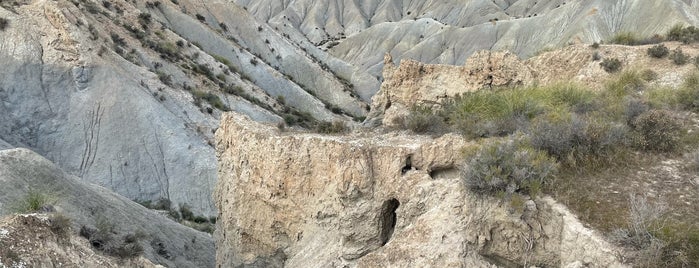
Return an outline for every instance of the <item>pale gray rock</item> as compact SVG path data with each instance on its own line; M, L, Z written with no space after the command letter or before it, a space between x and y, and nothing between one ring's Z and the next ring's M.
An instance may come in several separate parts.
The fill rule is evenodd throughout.
M122 237L126 234L140 232L146 234L140 242L144 249L144 256L155 263L170 267L214 267L214 245L211 235L181 225L152 210L146 208L103 187L81 181L79 178L67 174L48 160L27 149L0 150L0 216L12 213L16 204L25 198L29 191L39 192L48 197L57 212L61 213L71 219L73 229L76 233L84 225L95 227L97 221L105 221L113 225L118 236ZM161 242L162 247L156 243Z

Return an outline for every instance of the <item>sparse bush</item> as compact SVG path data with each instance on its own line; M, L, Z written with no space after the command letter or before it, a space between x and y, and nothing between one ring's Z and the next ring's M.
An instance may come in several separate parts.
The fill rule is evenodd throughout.
M594 51L592 55L592 59L593 61L597 61L601 60L602 56L601 55L598 51Z
M612 73L616 72L621 68L622 64L620 60L615 58L605 58L600 64L601 67L608 73Z
M590 162L598 159L603 160L613 155L612 152L618 148L624 146L628 133L627 128L622 124L612 122L599 116L580 117L574 114L567 118L553 118L541 117L532 124L530 131L531 142L533 147L547 152L552 156L563 162L570 165Z
M194 217L194 215L190 208L188 204L181 204L179 209L183 220L192 221L193 221Z
M117 233L113 224L103 217L98 217L96 223L96 228L91 226L83 225L78 233L87 239L94 248L110 255L122 258L132 258L141 255L144 251L139 241L146 235L139 232L126 234L125 236L120 239L116 238Z
M699 112L699 73L695 72L692 72L685 77L682 85L676 93L677 95L676 99L682 109L697 112Z
M259 63L258 62L255 58L251 58L249 62L254 66L255 66Z
M648 111L650 108L646 103L641 100L637 98L630 97L625 99L625 106L624 115L627 125L631 125L634 120L640 115Z
M155 51L159 53L161 57L169 60L173 62L180 59L182 57L180 56L178 47L174 44L170 42L164 42L159 42L154 44L151 48Z
M679 23L673 27L666 35L667 39L671 41L680 41L687 44L699 41L699 29L693 26L685 27Z
M489 142L481 147L467 162L462 172L462 177L466 185L473 191L480 194L488 194L492 195L500 193L511 194L516 193L536 195L542 185L554 176L558 166L554 159L549 157L544 151L537 150L519 140L507 140L505 141Z
M688 63L690 58L690 56L684 53L681 48L677 47L670 55L670 58L673 62L674 64L679 65L684 65Z
M648 247L655 238L652 233L657 233L662 225L661 221L667 209L663 204L653 204L648 202L646 198L630 195L629 200L629 217L628 226L626 230L627 236L623 243L624 244L639 249Z
M332 122L319 122L316 127L316 131L320 133L332 134L335 133L344 133L350 130L349 129L349 128L344 121L336 120Z
M231 62L226 58L222 56L213 54L215 55L212 55L214 59L223 64L227 66L231 65Z
M656 45L647 49L647 54L652 57L657 58L662 58L668 55L669 53L669 49L663 44L659 44L657 45Z
M120 46L126 46L126 43L124 39L117 34L112 32L110 35L111 39L115 45Z
M219 96L210 92L196 91L196 89L193 93L196 102L199 99L203 99L207 101L210 105L219 110L224 111L230 111L230 108L226 105L222 101Z
M408 129L416 133L429 133L427 132L436 133L441 132L447 129L447 127L444 121L444 118L438 115L432 111L433 110L426 106L416 106L411 109L410 113L404 120L403 124L403 128Z
M681 126L677 119L669 112L665 110L650 110L638 116L632 123L632 125L637 135L635 140L638 147L644 150L651 151L670 152L675 150L679 145L681 133Z
M598 49L600 46L599 42L595 42L589 46L594 49Z
M621 32L623 33L619 33L612 37L612 39L608 42L613 44L628 45L635 45L639 43L638 37L634 34L630 32Z
M147 13L143 12L145 13L140 13L138 16L139 23L141 24L144 29L147 29L152 20L152 17L150 13Z
M639 37L635 34L630 32L623 32L617 34L613 36L609 43L616 44L634 46L640 45L655 44L663 41L665 39L659 35L655 35L651 37Z
M194 15L196 16L197 20L199 20L201 22L205 22L206 20L206 19L203 15L199 14Z
M605 94L608 94L608 97L619 98L642 91L647 87L640 73L635 71L626 71L617 76L618 77L607 82L605 86L606 91Z
M36 211L48 212L52 212L53 208L52 206L55 201L51 199L48 195L42 192L35 190L30 190L24 197L15 204L14 211L19 213L38 212Z
M157 74L160 81L164 84L170 86L172 86L172 76L168 74L166 74L162 72L158 71Z
M4 31L9 25L9 20L8 20L5 18L0 17L0 31Z

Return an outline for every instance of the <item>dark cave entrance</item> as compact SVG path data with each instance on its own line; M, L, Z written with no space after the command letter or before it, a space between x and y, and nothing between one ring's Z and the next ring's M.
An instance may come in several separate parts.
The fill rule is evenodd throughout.
M381 209L380 220L380 232L381 246L385 245L390 239L394 231L396 224L397 218L396 211L400 204L399 200L393 198L384 202Z

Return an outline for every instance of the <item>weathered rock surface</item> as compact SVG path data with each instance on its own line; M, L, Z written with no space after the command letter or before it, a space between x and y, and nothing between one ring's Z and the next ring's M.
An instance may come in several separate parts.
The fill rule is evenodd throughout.
M53 230L48 214L28 214L26 215L16 215L0 218L0 268L27 267L44 267L48 268L55 267L115 267L153 268L164 266L156 265L142 257L130 259L120 259L104 256L96 252L85 238L73 235L66 236Z
M391 55L386 54L384 59L383 82L381 88L373 98L367 124L372 125L380 122L386 126L399 126L403 118L409 114L409 109L415 105L438 106L445 101L464 93L483 89L487 90L500 87L513 87L537 85L549 85L557 83L577 83L595 89L600 89L605 86L605 81L616 76L603 70L599 63L606 58L616 58L622 62L622 70L635 71L652 70L658 77L649 83L653 85L677 87L683 77L694 70L690 65L679 66L666 59L656 59L647 55L647 49L654 45L636 46L602 45L597 49L584 45L572 45L564 48L543 53L535 57L523 60L511 52L503 51L481 51L468 58L463 66L427 64L411 60L403 60L397 67ZM675 42L666 42L665 45L672 50L678 48L691 57L699 55L699 48L695 45L686 45ZM592 60L595 53L600 60Z
M140 205L105 188L82 181L76 177L68 175L48 160L27 149L12 149L0 151L0 210L0 215L7 215L13 212L13 207L26 197L29 191L33 191L43 193L55 202L54 206L56 210L71 219L74 232L85 226L95 227L99 221L105 221L114 226L115 236L122 237L127 234L142 233L146 235L140 242L144 249L144 257L155 263L170 267L214 267L214 246L212 237L208 234L183 226L152 210L147 209Z
M523 212L515 212L506 204L494 199L475 196L466 189L460 178L458 168L461 151L471 145L455 135L446 135L436 139L394 133L384 134L358 133L347 136L323 136L315 134L282 133L275 127L253 122L241 116L228 113L223 116L221 126L216 133L219 162L219 178L214 197L220 213L215 237L217 245L217 265L228 267L489 267L495 265L531 265L563 267L580 264L590 267L623 267L616 257L616 249L590 230L583 227L569 211L549 198L542 198L527 202Z

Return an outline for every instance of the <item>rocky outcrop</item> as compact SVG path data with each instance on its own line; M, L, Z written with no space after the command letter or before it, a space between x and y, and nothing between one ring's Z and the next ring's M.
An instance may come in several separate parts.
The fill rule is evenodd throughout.
M404 60L396 67L390 54L385 54L383 75L384 79L380 90L372 99L372 108L368 118L373 120L384 115L383 124L389 126L393 125L400 121L400 117L405 116L409 108L414 105L425 105L429 106L438 105L463 93L483 89L531 84L534 78L529 67L515 55L509 52L500 52L482 51L469 58L464 66L456 66L433 64L426 64L411 60Z
M8 215L14 212L18 203L27 198L29 192L41 193L56 211L70 219L72 229L71 234L75 235L84 226L94 228L101 224L107 224L113 227L113 236L119 240L129 234L142 234L138 241L143 248L143 256L154 263L169 267L214 267L214 245L211 235L181 225L155 211L146 208L105 188L82 181L76 177L68 175L48 160L27 149L11 149L0 151L0 211L0 215ZM34 256L29 251L19 256L39 261L41 256Z
M397 67L390 53L385 55L383 75L384 79L381 88L372 99L371 111L368 116L367 126L381 123L386 126L400 126L412 106L440 107L444 102L464 93L480 90L487 90L505 87L523 87L535 85L548 86L559 83L584 85L592 89L602 89L605 85L605 81L616 76L603 70L599 63L605 58L615 58L622 62L622 70L639 72L645 70L651 70L658 78L648 83L652 85L677 87L685 75L693 71L692 65L678 66L667 60L655 59L647 55L647 49L653 45L637 46L603 45L596 49L586 45L572 45L561 49L544 52L525 61L509 51L481 51L468 58L463 66L458 66L435 64L427 64L411 60L403 60ZM699 55L699 50L692 45L684 45L677 42L667 42L663 44L670 49L679 48L689 56Z
M73 267L106 267L111 268L124 267L149 268L164 267L154 264L143 257L126 259L120 259L101 255L94 251L89 242L85 239L74 235L61 233L62 231L52 224L50 216L46 214L27 214L25 215L16 215L0 218L0 268L27 267L44 267L48 268Z
M214 196L220 213L215 236L217 247L217 264L226 267L488 267L494 265L527 265L571 267L619 267L623 265L616 259L616 250L590 230L583 227L569 211L549 198L542 198L528 201L520 213L497 199L475 196L466 189L460 178L458 168L463 150L472 146L457 135L446 135L436 139L395 133L382 134L362 133L340 136L280 132L277 128L253 122L242 116L228 113L223 116L221 126L216 133L219 164L219 179Z

